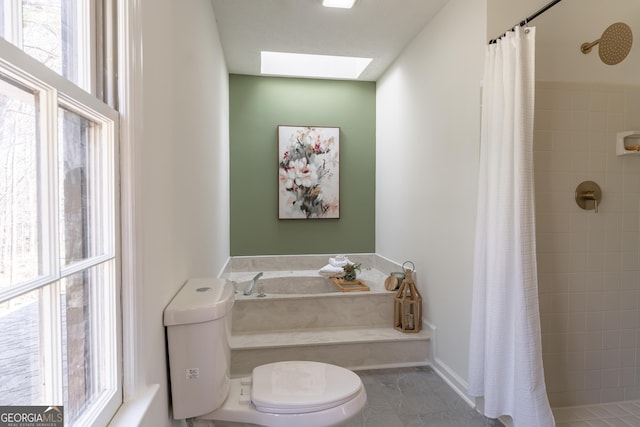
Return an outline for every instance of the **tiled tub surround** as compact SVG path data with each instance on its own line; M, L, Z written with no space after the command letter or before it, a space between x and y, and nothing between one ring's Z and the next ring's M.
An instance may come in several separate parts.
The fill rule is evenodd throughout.
M547 388L552 406L556 407L640 399L640 358L638 352L640 325L639 307L640 289L640 155L616 156L616 132L640 129L640 88L608 85L537 82L534 140L538 269L544 364ZM575 188L585 180L595 181L602 189L602 199L597 213L580 209L574 200Z
M243 256L231 257L224 269L222 273L224 277L234 277L233 275L238 273L257 272L274 272L278 271L282 272L294 270L305 270L318 272L322 267L329 263L329 258L337 256L334 254L327 254L317 255L275 255L253 256ZM392 271L401 271L401 265L376 254L361 253L359 254L343 254L351 261L355 263L362 263L362 271L371 270L376 270L386 275Z
M301 293L269 293L270 284L265 286L265 297L258 297L261 281L270 282L276 277L282 277L286 287L291 287L290 280L294 277L318 277L320 268L327 264L329 255L248 257L232 258L223 276L237 283L236 299L232 314L232 376L247 375L255 366L281 360L316 360L356 369L428 365L429 335L426 330L416 334L404 334L393 329L393 305L395 293L384 289L384 281L391 271L400 271L400 266L376 255L349 255L350 260L362 263L362 271L357 277L372 289L365 291L339 292L328 279L324 279L331 287L321 283L320 292L315 294L306 289ZM242 295L243 286L259 272L263 272L263 277L258 281L251 296Z

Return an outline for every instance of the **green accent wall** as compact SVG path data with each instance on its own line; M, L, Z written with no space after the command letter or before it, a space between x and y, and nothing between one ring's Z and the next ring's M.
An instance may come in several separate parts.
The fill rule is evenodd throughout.
M375 246L375 82L369 82L261 77L231 74L229 78L230 120L230 250L231 256L299 254L374 253ZM340 219L314 219L278 220L278 168L277 125L340 127Z

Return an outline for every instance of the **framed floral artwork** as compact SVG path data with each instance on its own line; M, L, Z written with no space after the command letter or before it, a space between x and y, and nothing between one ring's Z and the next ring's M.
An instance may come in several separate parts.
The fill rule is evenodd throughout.
M339 218L339 137L340 129L336 127L278 126L279 208L279 219L310 219Z

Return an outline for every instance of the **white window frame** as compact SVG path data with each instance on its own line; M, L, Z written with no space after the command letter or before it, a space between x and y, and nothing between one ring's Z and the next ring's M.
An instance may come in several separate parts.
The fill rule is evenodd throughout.
M112 393L103 395L84 412L74 425L82 426L89 425L97 427L106 426L122 404L123 396L122 373L122 330L120 302L120 241L118 181L119 177L118 127L119 119L117 112L5 40L0 38L0 75L38 93L40 113L41 157L40 166L44 171L39 185L42 191L42 216L43 236L48 236L40 243L47 246L43 253L48 254L43 260L43 274L32 280L10 288L2 293L4 299L23 294L36 289L43 289L45 294L55 294L55 285L50 286L64 276L85 269L91 265L98 265L110 258L115 262L115 288L110 295L102 295L109 301L103 309L111 314L106 334L114 337L107 345L113 350L107 362L112 365L111 377ZM105 203L113 204L110 221L114 228L108 231L114 239L106 254L94 257L89 261L82 261L64 267L60 266L58 240L57 191L57 139L58 107L66 108L100 124L99 128L106 143L111 144L107 167L112 168L113 180L103 197L109 198ZM46 369L52 384L45 393L45 397L61 403L60 394L62 377L60 360L54 358ZM44 295L43 303L49 316L59 321L59 299ZM59 355L59 330L54 327L42 335L47 336L44 344Z
M133 427L141 424L148 410L159 395L160 385L147 382L145 374L144 324L143 289L144 277L141 263L136 261L142 259L142 228L140 199L142 181L140 143L144 135L143 127L139 125L143 117L143 15L143 2L139 0L90 0L96 17L95 24L111 22L111 28L99 28L91 33L97 34L96 40L92 40L92 51L96 55L94 79L95 94L119 110L121 119L119 124L121 221L121 299L123 402L114 417L108 422L108 416L99 419L100 425L108 423L109 427ZM14 19L10 16L4 16L5 20Z
M146 384L144 373L144 350L141 345L144 325L143 288L144 278L141 263L135 261L143 259L141 245L143 228L140 218L141 206L136 202L140 200L142 180L141 171L138 166L141 162L140 146L139 142L143 140L143 127L135 125L142 121L143 111L142 20L142 6L140 0L116 0L117 21L118 108L122 119L120 125L121 222L122 244L122 283L123 343L124 407L111 425L127 427L135 425L140 421L158 392L159 386Z
M5 5L4 14L4 26L5 36L7 40L13 43L17 46L22 47L22 30L21 26L16 26L15 22L22 22L22 8L19 0L4 0Z
M117 103L121 118L120 125L121 227L122 269L123 379L124 402L113 419L109 422L109 427L135 427L141 425L148 411L160 394L160 385L148 382L145 375L145 352L144 341L145 313L143 304L144 294L144 275L141 261L143 225L141 219L142 172L140 167L142 160L140 141L143 141L144 131L142 126L144 109L143 76L143 2L139 0L113 0L116 4L117 41ZM109 86L109 76L105 76L106 83L105 88ZM109 50L109 43L104 44Z
M95 2L99 1L101 5L111 0L74 0L77 11L75 18L75 27L78 33L84 36L77 39L79 56L81 57L78 63L78 80L75 84L91 93L96 94L98 90L98 77L97 55L103 51L98 51L98 31L103 29L98 21L99 10ZM22 19L23 15L22 0L4 0L4 23L5 39L23 50L23 34Z

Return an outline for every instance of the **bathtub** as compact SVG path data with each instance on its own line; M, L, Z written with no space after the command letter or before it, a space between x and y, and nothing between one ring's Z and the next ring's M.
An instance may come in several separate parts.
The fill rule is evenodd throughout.
M362 268L356 277L371 289L367 291L355 291L343 292L338 289L330 279L319 274L319 270L328 263L329 255L297 255L232 257L220 276L232 282L236 291L236 301L249 300L280 299L291 298L309 298L315 296L334 298L342 298L347 295L358 296L368 294L390 294L384 287L384 282L391 271L400 271L401 266L375 254L353 254L348 256L353 263L362 263ZM257 280L251 295L245 296L243 292L247 285L257 273L263 273L262 277ZM266 295L261 297L257 295Z
M399 271L400 265L391 263L376 255L349 255L350 261L362 263L362 269L357 278L369 287L370 291L340 291L331 280L320 275L318 270L328 263L328 256L304 255L285 256L232 257L221 276L232 282L237 290L233 308L232 335L268 333L292 329L301 330L313 330L319 327L336 328L352 327L371 328L388 327L393 317L393 312L395 292L386 290L383 283L391 271ZM243 292L249 281L262 271L263 275L257 282L251 295L245 296ZM259 298L261 286L265 296Z
M284 275L285 276L263 277L258 280L253 289L254 296L267 295L300 294L321 294L334 292L338 292L338 290L330 279L320 276L306 276L296 275L292 276ZM249 281L234 284L239 293L242 293Z
M378 292L387 292L384 287L385 274L376 270L366 270L359 274L357 278L369 287L371 291L355 291L343 292L327 277L321 276L316 270L310 271L263 271L263 276L256 282L250 295L244 295L244 289L259 271L235 273L227 276L236 290L235 296L236 300L268 298L284 298L303 297L324 296L361 293Z

